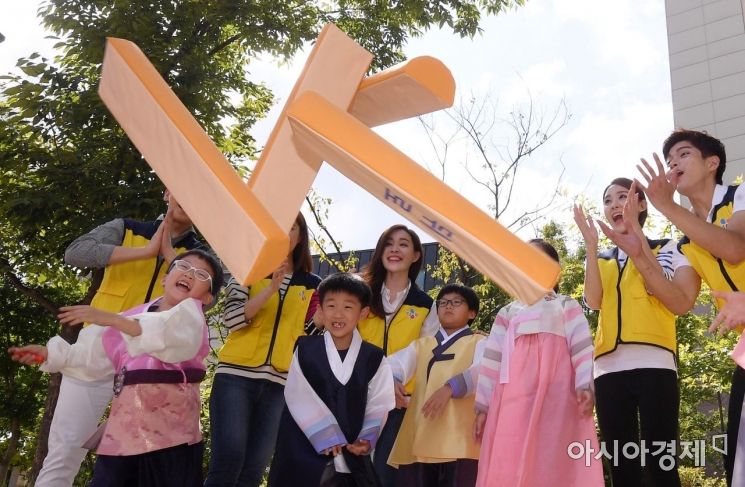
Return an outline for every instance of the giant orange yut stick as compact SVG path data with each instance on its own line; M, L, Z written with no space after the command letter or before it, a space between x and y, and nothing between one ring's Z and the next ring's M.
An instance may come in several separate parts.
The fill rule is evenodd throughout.
M346 110L355 95L358 86L372 60L372 55L332 24L327 24L321 32L274 128L248 183L249 187L266 206L281 227L289 231L323 161L305 153L299 153L292 141L292 133L285 111L295 98L308 90L314 90L322 94L329 102ZM276 196L281 193L282 199Z
M109 38L99 94L131 139L237 278L246 285L270 273L289 252L287 235L307 193L324 160L479 269L515 297L531 304L552 288L559 274L558 264L526 244L377 135L369 128L448 107L453 103L455 85L449 70L438 60L428 57L417 58L364 78L373 56L331 24L325 26L278 120L247 187L134 43Z
M522 241L455 191L406 156L354 117L332 105L317 93L307 92L290 107L288 113L294 129L304 149L321 157L343 174L471 264L510 294L527 303L533 303L542 297L558 280L559 266L545 254Z
M428 56L421 56L365 78L361 83L350 108L349 113L365 124L371 127L385 124L421 115L450 107L454 103L455 83L449 70L441 61Z
M289 247L289 239L286 231L280 227L265 207L246 187L242 180L189 112L170 89L156 70L136 45L126 40L109 38L107 42L99 91L99 95L137 148L145 158L237 280L244 283L254 282L271 273L287 254Z

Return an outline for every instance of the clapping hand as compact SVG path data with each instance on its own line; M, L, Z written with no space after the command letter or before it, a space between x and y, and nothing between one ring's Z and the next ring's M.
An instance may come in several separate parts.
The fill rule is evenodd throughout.
M643 157L641 160L641 165L637 165L637 168L646 182L646 186L636 181L652 205L664 214L671 206L675 204L673 197L678 185L678 172L675 170L666 171L664 166L658 155L654 152L653 157L656 164L656 171Z
M591 216L584 213L583 208L576 203L573 208L574 214L574 220L578 227L585 241L586 248L591 248L596 249L598 245L598 233Z

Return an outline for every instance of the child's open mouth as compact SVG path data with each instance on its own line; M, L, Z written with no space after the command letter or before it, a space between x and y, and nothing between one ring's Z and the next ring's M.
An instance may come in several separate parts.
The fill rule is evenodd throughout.
M178 280L175 286L186 291L187 292L191 290L191 283L185 280Z
M345 322L341 322L335 321L331 323L332 327L333 328L337 329L341 329L345 327L346 325L346 323Z

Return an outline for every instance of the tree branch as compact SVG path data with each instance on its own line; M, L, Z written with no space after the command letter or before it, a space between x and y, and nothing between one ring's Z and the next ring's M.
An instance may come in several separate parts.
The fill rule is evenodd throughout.
M26 285L17 276L14 269L8 260L3 255L0 259L0 269L7 280L16 290L41 306L55 317L58 312L59 306L44 296L40 290Z
M308 204L316 222L316 223L321 230L328 238L337 253L340 254L343 253L339 244L333 237L325 224L322 220L315 206L311 200L307 195L305 199ZM314 236L314 240L318 243L318 242ZM322 248L323 253L327 255L323 250Z

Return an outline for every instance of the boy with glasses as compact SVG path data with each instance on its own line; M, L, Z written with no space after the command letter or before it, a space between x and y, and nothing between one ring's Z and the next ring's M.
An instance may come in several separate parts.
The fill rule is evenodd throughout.
M475 418L474 395L477 370L476 364L483 353L484 337L473 333L469 326L474 320L479 310L479 299L471 288L457 284L448 284L439 291L436 302L440 327L435 336L419 338L404 349L388 357L397 386L414 378L416 386L400 430L388 461L390 465L399 467L398 484L404 486L466 487L475 485L479 447L472 435L472 426Z

